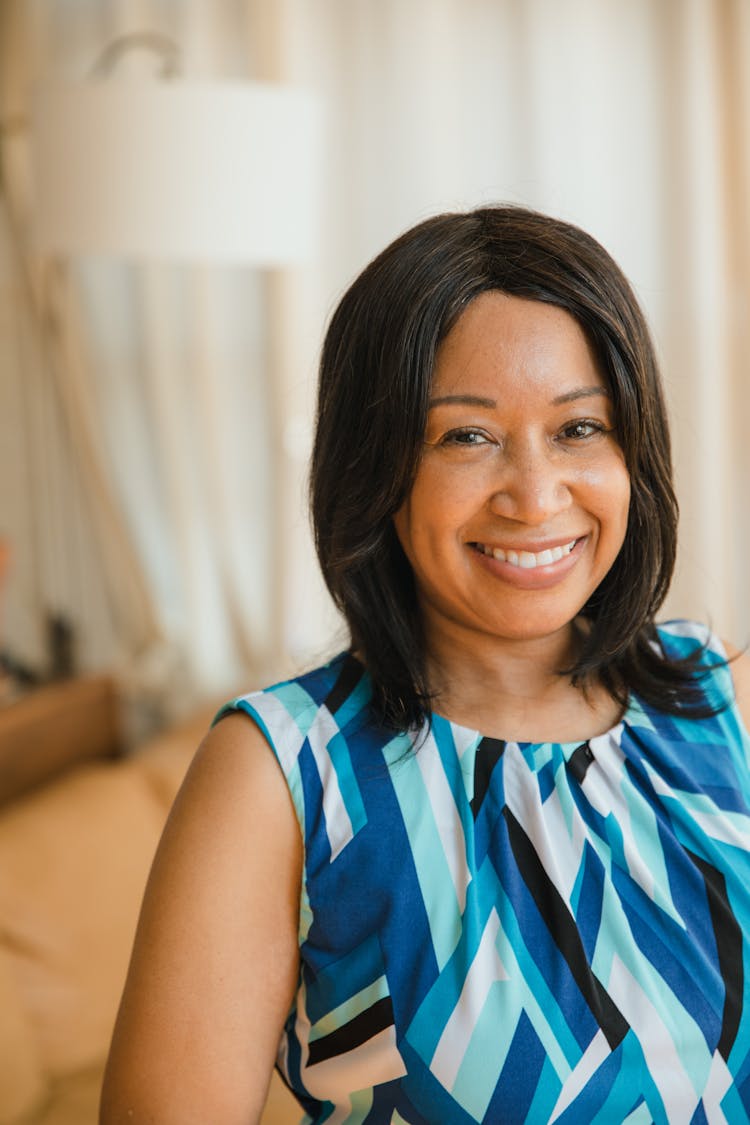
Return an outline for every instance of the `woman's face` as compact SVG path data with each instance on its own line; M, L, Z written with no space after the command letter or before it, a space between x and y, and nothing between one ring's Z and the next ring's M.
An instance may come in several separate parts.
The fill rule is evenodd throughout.
M438 349L422 456L411 493L395 517L396 533L413 569L428 639L438 636L476 643L481 638L528 639L557 635L566 630L612 566L624 540L628 516L631 481L616 437L611 397L588 340L576 320L558 307L493 291L481 294L470 304Z

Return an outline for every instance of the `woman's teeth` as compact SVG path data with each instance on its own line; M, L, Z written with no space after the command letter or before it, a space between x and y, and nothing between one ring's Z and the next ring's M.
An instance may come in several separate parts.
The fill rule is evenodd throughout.
M505 550L477 544L481 552L500 561L525 569L531 569L541 566L549 565L558 561L570 553L578 539L573 539L567 544L544 550L537 554L526 551Z

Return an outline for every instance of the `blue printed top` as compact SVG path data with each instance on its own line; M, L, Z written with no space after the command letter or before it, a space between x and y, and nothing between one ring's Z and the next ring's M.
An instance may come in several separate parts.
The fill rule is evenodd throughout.
M298 992L280 1044L277 1065L301 1103L308 1122L541 1125L750 1122L750 741L732 701L731 677L719 642L710 636L703 657L706 692L731 701L716 717L693 720L662 714L633 697L622 720L609 732L584 742L535 744L496 740L435 715L428 730L394 736L373 723L370 678L348 653L299 678L237 699L226 707L251 714L277 755L291 792L305 845L299 938L301 962ZM686 653L707 639L697 626L682 622L660 628L661 643L672 654Z

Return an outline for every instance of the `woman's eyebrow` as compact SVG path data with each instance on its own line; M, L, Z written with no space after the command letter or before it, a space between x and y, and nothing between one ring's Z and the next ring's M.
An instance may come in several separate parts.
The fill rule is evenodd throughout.
M476 406L492 409L497 408L497 400L482 396L467 394L449 394L429 399L428 408L449 404ZM602 396L611 399L611 394L608 388L599 386L579 388L555 397L552 401L552 405L560 405L593 396Z
M445 404L457 404L479 406L491 409L496 408L497 404L496 400L481 396L465 394L454 394L436 397L429 400L428 407L430 408Z
M612 398L611 393L608 388L600 386L586 387L570 391L554 398L551 403L554 405L559 405L575 401L584 398L595 396L602 396L608 398Z

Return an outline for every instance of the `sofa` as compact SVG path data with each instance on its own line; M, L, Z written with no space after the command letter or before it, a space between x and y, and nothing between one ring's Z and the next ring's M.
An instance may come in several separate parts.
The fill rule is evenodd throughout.
M162 733L135 751L123 754L118 732L117 701L113 683L105 677L92 677L46 686L0 704L0 1125L96 1125L101 1078L147 874L169 808L192 755L210 721L210 710ZM274 1075L262 1125L287 1125L300 1119L299 1107L279 1079Z

